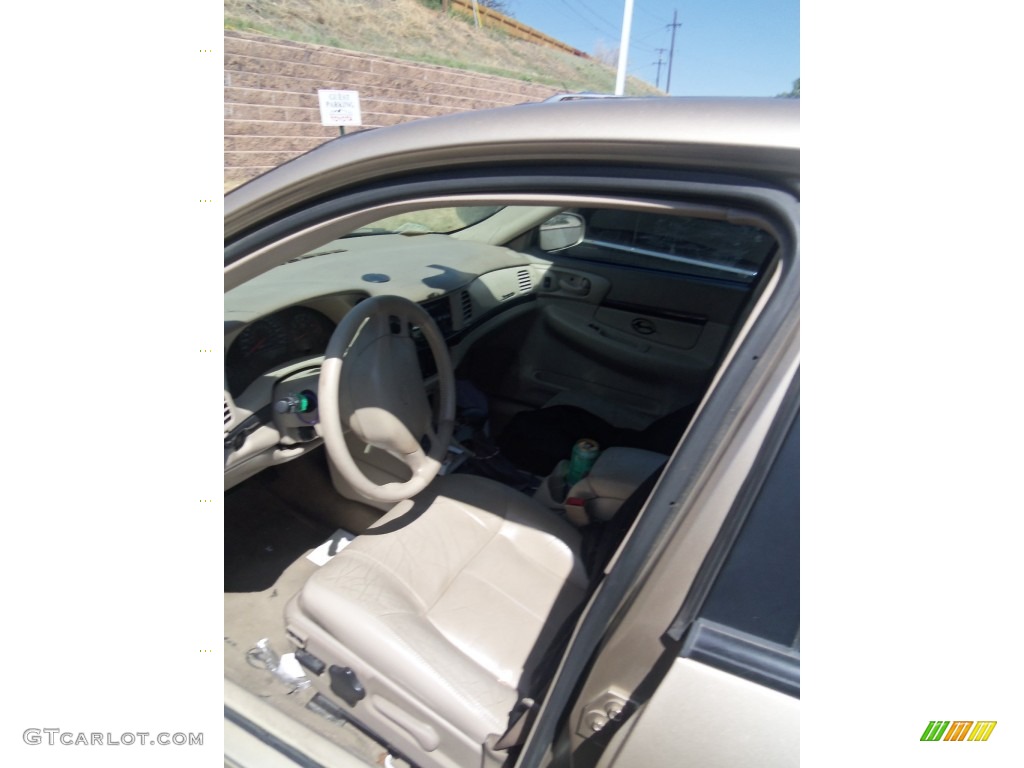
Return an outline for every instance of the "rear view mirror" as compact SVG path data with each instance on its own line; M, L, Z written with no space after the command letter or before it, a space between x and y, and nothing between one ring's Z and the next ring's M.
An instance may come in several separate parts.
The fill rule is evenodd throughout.
M562 250L579 244L583 241L585 232L585 221L582 216L572 213L559 213L539 226L539 246L541 250L548 252Z

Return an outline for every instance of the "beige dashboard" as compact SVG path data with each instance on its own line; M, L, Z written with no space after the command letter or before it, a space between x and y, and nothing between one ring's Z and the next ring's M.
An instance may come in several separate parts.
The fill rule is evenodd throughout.
M331 331L353 306L368 296L395 293L425 306L449 342L455 364L477 337L494 325L517 315L525 302L539 293L598 303L608 289L602 279L566 270L554 270L550 261L507 248L460 240L440 234L352 236L332 242L277 267L225 294L225 388L224 395L225 487L230 487L274 464L290 460L320 445L315 404L319 368ZM580 283L589 286L585 296L577 291ZM423 371L429 380L432 370Z

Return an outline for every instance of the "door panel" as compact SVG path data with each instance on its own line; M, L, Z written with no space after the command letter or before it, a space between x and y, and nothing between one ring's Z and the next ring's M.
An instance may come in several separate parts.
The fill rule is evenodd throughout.
M591 403L596 397L610 406L598 414L623 427L642 428L655 419L700 399L728 342L734 324L748 298L750 288L656 271L573 260L570 269L555 263L540 280L536 305L528 317L496 332L474 349L478 381L490 395L528 407L540 407L557 395L570 397L565 402Z
M535 381L554 385L559 390L579 391L610 398L653 419L697 399L716 360L726 330L718 324L691 325L685 328L673 328L671 322L641 314L558 301L542 302L539 321L524 351L522 375ZM635 330L634 325L654 329L649 335Z

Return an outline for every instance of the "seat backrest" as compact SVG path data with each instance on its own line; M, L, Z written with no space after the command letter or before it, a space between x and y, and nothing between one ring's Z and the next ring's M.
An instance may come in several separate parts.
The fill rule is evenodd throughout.
M664 462L656 470L649 475L623 503L615 515L606 521L594 521L584 528L581 545L581 553L590 583L590 594L595 589L604 570L632 526L661 475L664 468Z
M553 638L545 654L536 666L529 681L522 681L520 685L520 697L540 700L566 648L575 626L585 606L601 581L606 567L626 536L658 481L664 469L664 462L626 499L613 517L607 521L593 521L582 530L581 555L588 577L588 584L585 597L565 619Z

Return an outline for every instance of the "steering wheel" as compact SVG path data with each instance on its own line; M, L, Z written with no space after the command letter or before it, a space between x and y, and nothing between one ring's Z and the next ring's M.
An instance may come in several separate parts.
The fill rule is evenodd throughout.
M451 440L455 413L455 384L452 364L443 335L432 317L420 305L399 296L388 295L365 299L347 313L330 338L319 378L318 399L321 432L331 463L356 491L373 501L396 502L416 496L437 476ZM368 479L355 462L344 437L346 427L367 445L383 450L403 462L413 473L408 481L378 484ZM416 326L428 343L438 369L438 423L434 426L432 409L423 384L412 327Z

